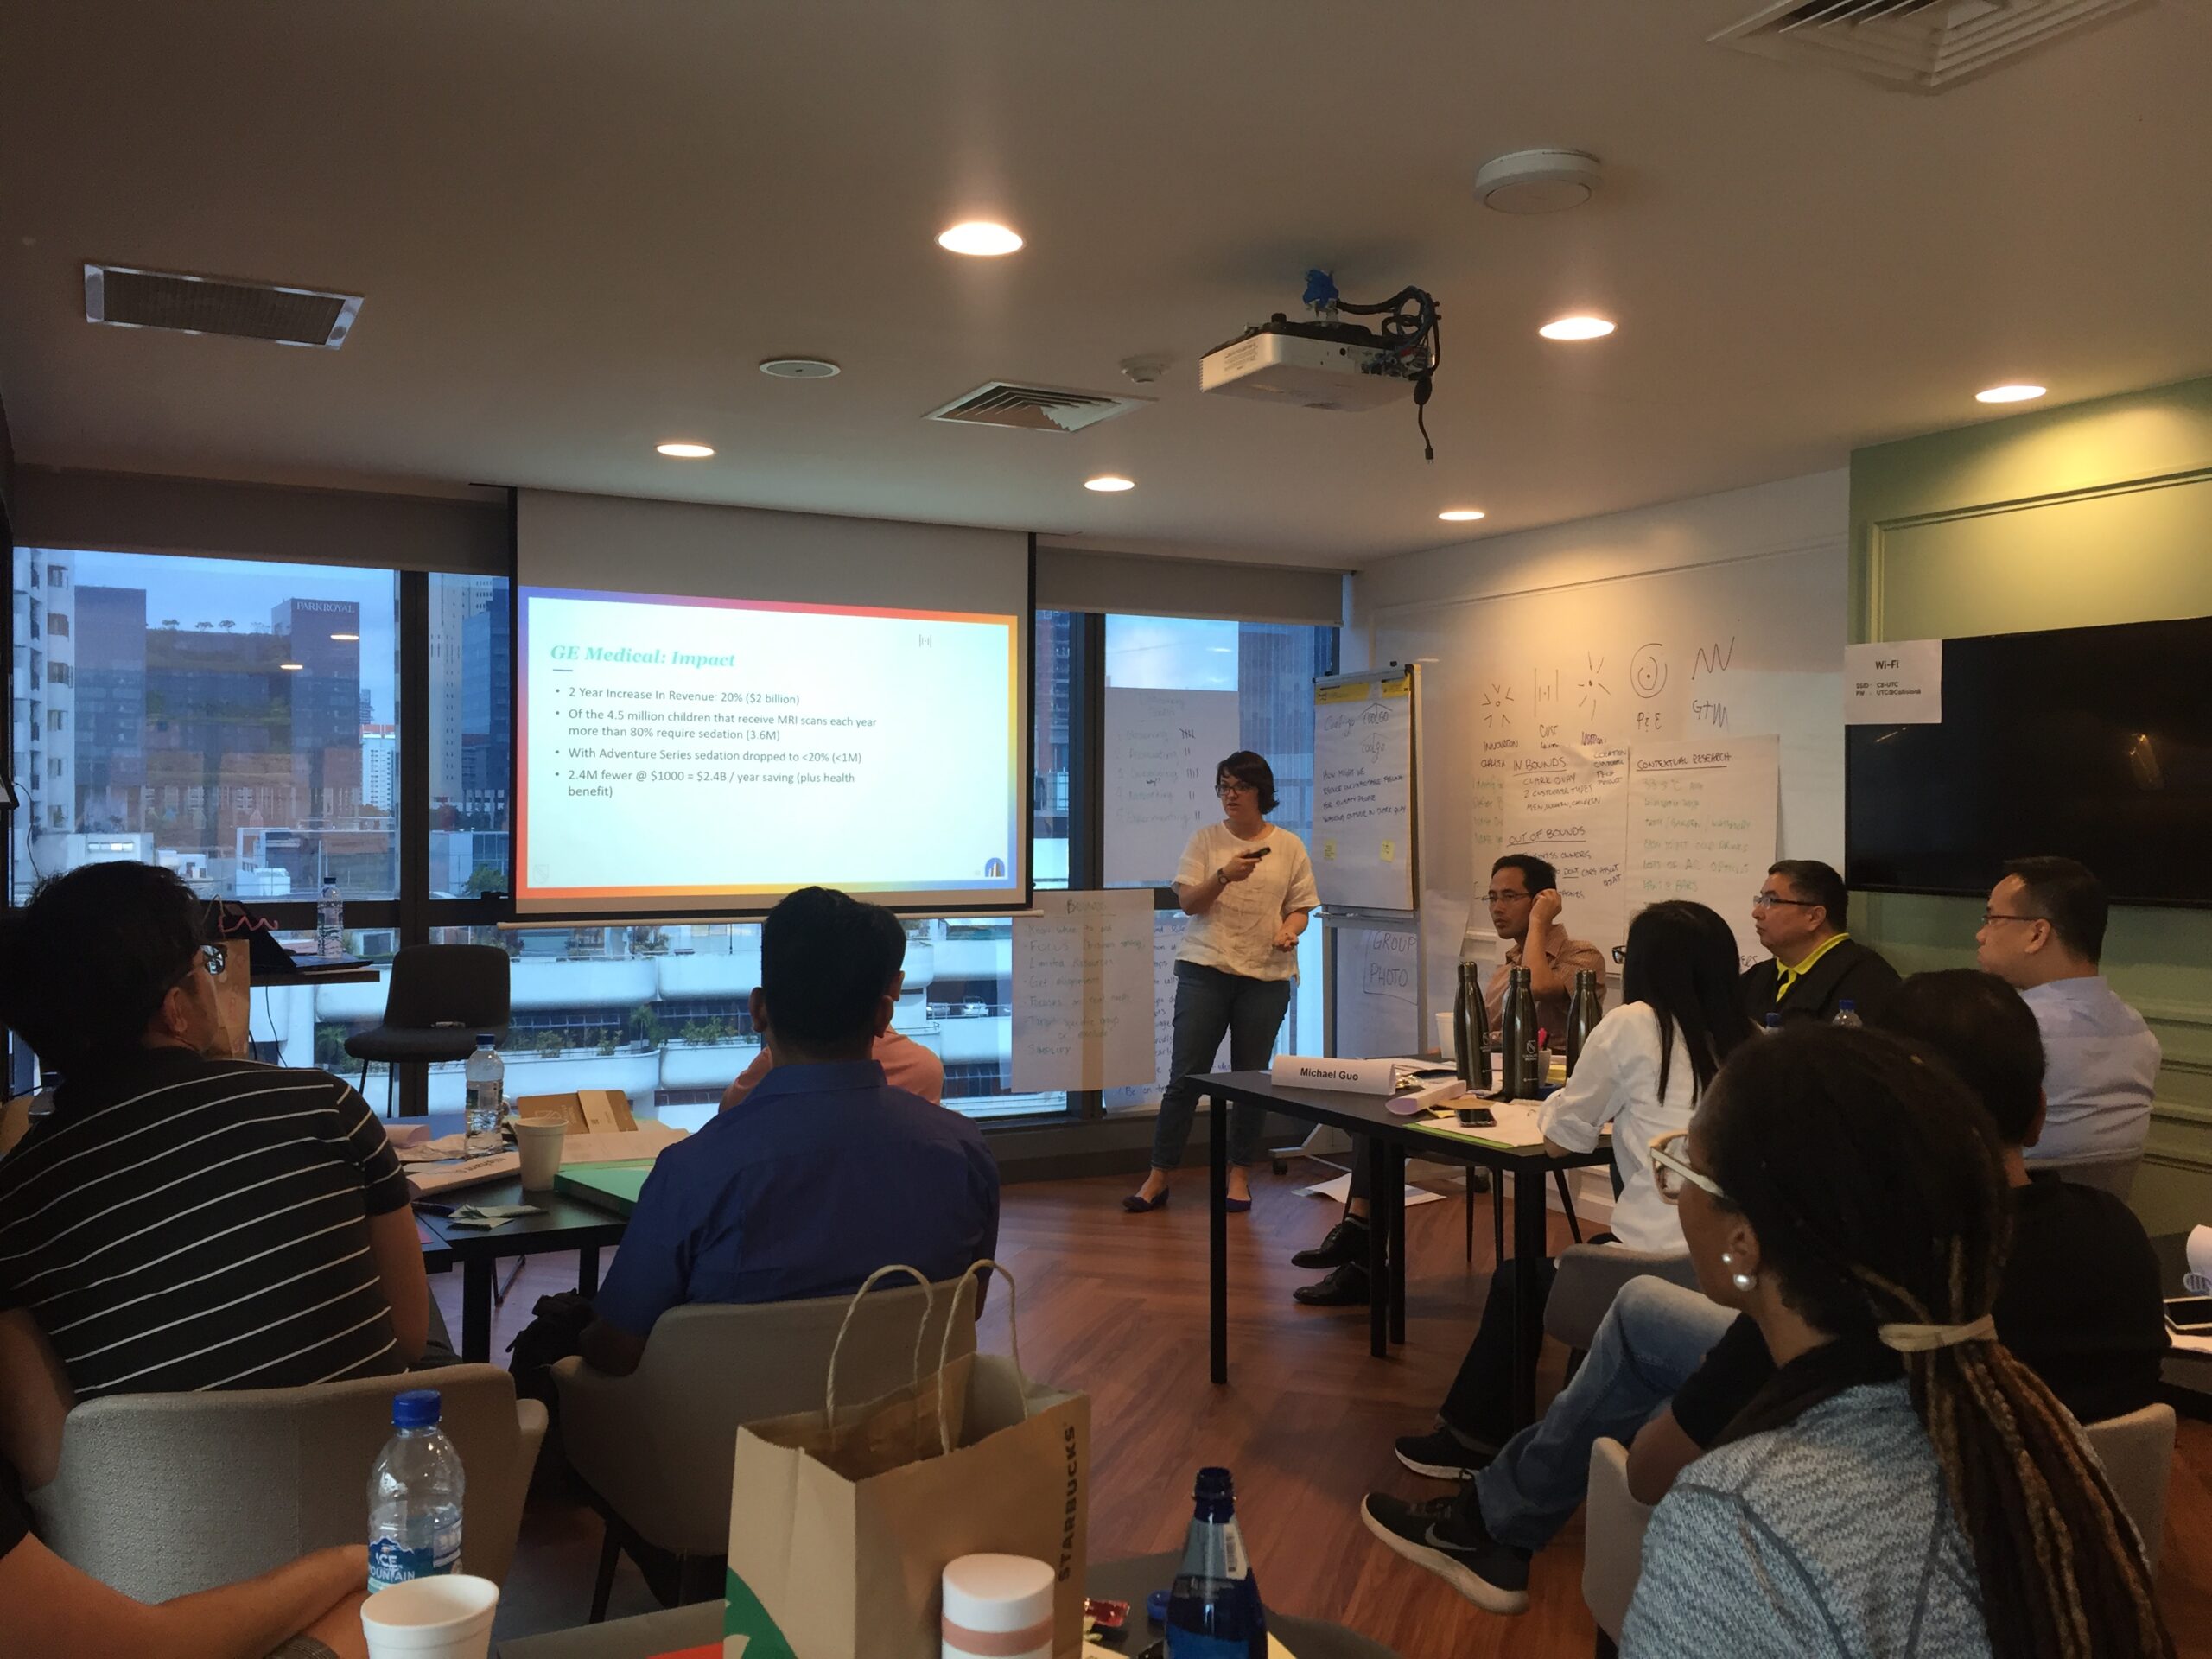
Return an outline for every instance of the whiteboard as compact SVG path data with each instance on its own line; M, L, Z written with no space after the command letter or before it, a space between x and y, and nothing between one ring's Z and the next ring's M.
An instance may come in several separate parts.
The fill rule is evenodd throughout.
M1421 1053L1435 1046L1433 1033L1425 1042L1419 976L1421 950L1421 934L1412 927L1345 922L1332 926L1334 1027L1330 1053L1350 1058L1400 1057Z
M1736 936L1740 967L1746 969L1769 954L1758 943L1748 902L1775 860L1778 741L1768 734L1715 741L1639 744L1631 750L1627 791L1628 886L1631 909L1667 899L1687 899L1706 905L1728 920Z
M1218 762L1240 748L1239 700L1235 691L1109 687L1104 694L1104 865L1108 886L1171 882L1185 844L1194 831L1222 817L1214 785Z
M1777 855L1843 863L1843 661L1848 560L1840 538L1752 556L1515 593L1387 607L1376 612L1370 649L1376 659L1421 660L1421 909L1440 924L1423 928L1430 1001L1446 995L1461 941L1447 919L1470 913L1469 948L1490 937L1479 898L1503 841L1512 760L1555 746L1623 748L1704 737L1778 736ZM1570 932L1609 949L1619 940L1599 938L1572 906L1563 916ZM1738 924L1756 881L1721 912ZM1632 894L1620 926L1637 906Z
M1416 827L1414 777L1417 674L1410 667L1394 675L1327 679L1315 684L1315 789L1311 859L1322 904L1363 909L1412 910L1414 906Z

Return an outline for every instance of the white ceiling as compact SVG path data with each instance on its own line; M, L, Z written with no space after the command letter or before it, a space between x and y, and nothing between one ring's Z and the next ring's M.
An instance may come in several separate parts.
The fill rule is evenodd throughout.
M2203 0L2163 0L1933 99L1703 45L1754 0L1397 0L1375 7L1300 0L391 0L372 4L17 0L0 47L0 387L22 462L386 488L523 484L1017 527L1101 543L1341 567L1465 537L1434 512L1472 503L1491 533L1836 466L1856 444L1987 417L1970 393L2000 378L2037 378L2065 402L2212 370L2212 21ZM1198 394L1197 357L1274 309L1295 312L1305 268L1320 264L1357 300L1419 283L1440 298L1447 353L1429 417L1439 458L1424 465L1408 408L1335 416ZM79 268L85 258L327 286L365 294L359 327L336 353L87 326ZM1166 350L1176 359L1153 407L1071 437L945 427L918 417L991 376L1121 392L1120 359ZM1516 220L1475 207L1470 181L1486 156L1536 143L1587 148L1607 164L1603 194L1575 213ZM1030 240L1011 260L959 260L932 244L945 223L1001 215ZM1538 322L1582 308L1618 316L1614 340L1578 347L1539 341ZM828 355L846 372L818 385L767 380L759 359ZM710 462L663 461L651 446L677 435L716 445ZM1110 469L1139 480L1131 494L1092 496L1079 480Z

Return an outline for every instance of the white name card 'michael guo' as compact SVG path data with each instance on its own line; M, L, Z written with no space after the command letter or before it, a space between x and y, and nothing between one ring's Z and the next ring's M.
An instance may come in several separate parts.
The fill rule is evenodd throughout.
M1271 1081L1277 1084L1376 1094L1390 1094L1395 1086L1396 1064L1389 1058L1356 1058L1279 1055L1270 1063Z

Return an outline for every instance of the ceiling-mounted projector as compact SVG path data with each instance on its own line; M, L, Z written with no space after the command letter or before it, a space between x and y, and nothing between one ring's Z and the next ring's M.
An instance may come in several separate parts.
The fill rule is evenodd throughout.
M1201 391L1246 397L1306 408L1347 411L1367 410L1411 397L1415 375L1407 372L1402 354L1372 329L1347 322L1293 322L1281 313L1206 354L1201 361Z
M1435 299L1426 291L1409 286L1379 304L1353 304L1342 300L1329 272L1310 270L1303 301L1313 315L1309 321L1292 321L1281 312L1205 354L1201 360L1201 390L1313 409L1353 412L1412 398L1428 460L1434 458L1426 434L1425 410L1440 359L1440 327ZM1377 329L1343 320L1344 313L1379 317Z

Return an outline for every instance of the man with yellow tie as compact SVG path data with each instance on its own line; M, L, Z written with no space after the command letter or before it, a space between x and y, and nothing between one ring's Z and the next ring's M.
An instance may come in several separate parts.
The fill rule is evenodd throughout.
M1852 939L1847 931L1848 895L1841 876L1826 863L1811 860L1787 860L1774 864L1752 903L1753 925L1761 944L1773 954L1741 976L1744 1007L1755 1024L1764 1024L1768 1014L1777 1014L1785 1020L1833 1021L1842 1002L1851 1001L1862 1017L1899 983L1898 975L1876 951Z

